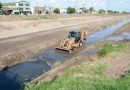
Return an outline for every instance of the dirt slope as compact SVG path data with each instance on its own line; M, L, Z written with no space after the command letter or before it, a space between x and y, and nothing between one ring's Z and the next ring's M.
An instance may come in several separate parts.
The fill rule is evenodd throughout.
M0 42L0 51L3 51L1 52L0 53L0 65L1 67L10 66L23 62L29 58L30 58L41 51L42 50L43 52L43 50L56 44L58 44L59 41L64 38L67 37L67 34L69 30L75 30L85 26L85 27L89 28L87 30L89 33L90 34L97 31L101 30L101 29L114 24L118 22L127 18L129 17L125 16L104 16L106 17L100 16L92 16L88 17L83 17L77 19L81 19L80 20L80 24L82 20L84 22L87 24L78 25L66 28L53 29L49 31L36 33L33 33L29 34L15 37L11 38L1 39ZM36 27L36 30L43 28L46 26L46 24L41 24L41 26L38 22L42 23L46 21L39 21L35 20L37 21L20 21L16 22L12 21L11 23L9 22L0 22L0 26L1 25L4 23L7 23L4 25L12 26L16 28L13 30L9 27L10 28L6 33L4 29L2 31L4 31L5 34L4 35L1 31L0 34L3 34L0 36L5 35L5 36L17 34L18 35L22 33L23 35L23 32L27 33L26 30L28 29L30 33L31 29L29 30L28 27L29 27L33 28L32 24L30 25L30 23L34 23L38 23ZM64 20L64 24L61 25L70 25L69 22L71 19L67 18L63 18L59 21L61 22L62 20L62 24ZM77 24L79 20L77 22L75 21L77 18L73 17L71 23L74 21L75 23L72 24ZM54 24L54 27L52 28L59 26ZM48 21L48 25L51 25L49 22ZM20 29L22 30L24 31L20 31ZM49 26L47 27L50 28ZM44 31L43 29L41 30ZM84 19L86 18L86 20ZM27 24L28 22L29 24ZM21 28L20 26L21 24Z

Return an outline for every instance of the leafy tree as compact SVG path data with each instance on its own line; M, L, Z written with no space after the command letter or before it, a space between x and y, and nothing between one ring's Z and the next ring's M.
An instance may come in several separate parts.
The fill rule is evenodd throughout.
M121 12L111 10L107 10L108 14L119 14Z
M128 14L128 12L124 11L122 11L122 14Z
M2 9L2 5L0 1L0 9Z
M56 9L55 8L53 12L57 14L61 13L60 12L60 10L61 9L57 8Z
M48 9L45 13L45 14L49 14L49 13Z
M100 14L105 14L107 12L105 10L101 9L97 12Z
M108 14L113 14L115 12L112 10L107 10Z
M112 12L115 14L119 14L121 12L116 11Z
M91 8L90 6L89 11L91 14L94 10L94 8L92 7Z
M70 14L72 14L76 12L76 9L74 8L68 7L67 9L67 13Z

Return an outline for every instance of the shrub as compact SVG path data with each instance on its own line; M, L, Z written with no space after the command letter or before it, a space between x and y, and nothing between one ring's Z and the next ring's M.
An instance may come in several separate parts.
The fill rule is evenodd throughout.
M57 8L56 9L55 8L53 12L57 14L60 14L60 10L61 9Z
M103 57L107 55L105 54L107 54L105 49L102 49L97 52L97 57Z
M103 57L112 52L119 51L123 50L125 46L124 44L112 45L114 44L107 44L103 45L101 49L97 52L97 57L100 57L98 58Z
M67 9L67 13L70 14L72 14L76 12L75 8L68 7Z

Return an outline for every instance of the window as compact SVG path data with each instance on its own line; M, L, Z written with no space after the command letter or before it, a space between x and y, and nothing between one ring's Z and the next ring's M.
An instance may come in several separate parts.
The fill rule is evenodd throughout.
M23 8L19 8L19 10L23 11Z
M23 6L23 4L19 4L19 6Z
M17 10L17 8L12 8L13 10Z
M10 6L15 6L15 3L11 3Z
M30 8L26 8L26 10L30 10Z
M26 6L29 6L29 4L26 4Z

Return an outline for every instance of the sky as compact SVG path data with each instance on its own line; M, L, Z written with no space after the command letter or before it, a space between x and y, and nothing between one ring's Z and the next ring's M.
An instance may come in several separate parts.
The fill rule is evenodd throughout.
M89 7L94 7L96 10L103 9L107 10L108 9L120 11L129 11L130 13L130 0L29 0L25 0L28 1L29 1L32 7L33 6L45 6L45 5L50 7L59 8L65 8L70 7L68 6L75 7L75 9L77 5L77 7L78 8L82 7L91 8ZM7 2L18 1L20 0L0 0L0 2ZM76 1L77 1L77 4L76 3Z

